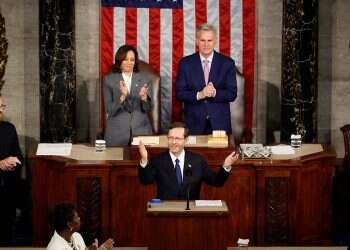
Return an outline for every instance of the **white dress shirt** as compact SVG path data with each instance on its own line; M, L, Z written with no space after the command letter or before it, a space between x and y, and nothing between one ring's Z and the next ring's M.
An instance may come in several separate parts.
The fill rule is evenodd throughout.
M203 70L204 73L204 68L205 60L209 61L208 62L208 66L209 70L210 73L211 66L213 59L214 52L212 52L209 57L206 58L200 54L199 53L201 62Z
M210 73L211 66L213 59L214 51L209 55L210 56L206 58L199 53L200 58L203 71L204 73L204 68L205 60L209 61L208 62L208 63L209 75ZM199 92L197 92L196 97L197 100L199 101L201 99L199 95ZM213 98L214 97L216 96L216 92L215 90Z
M179 161L179 163L181 171L182 180L183 180L184 168L185 152L185 150L182 150L182 151L178 157L177 158L174 154L169 151L170 156L172 160L174 168L175 170L175 164L176 164L175 160L178 159Z
M131 93L131 87L132 73L129 75L125 73L122 73L122 75L124 82L126 85L128 89L128 92Z
M86 250L86 246L84 241L82 237L79 232L74 232L71 237L71 243L69 243L55 231L47 247L47 250Z

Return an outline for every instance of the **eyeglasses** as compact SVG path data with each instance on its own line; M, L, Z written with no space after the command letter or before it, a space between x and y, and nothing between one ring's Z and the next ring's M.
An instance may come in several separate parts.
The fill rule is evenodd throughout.
M168 141L172 141L179 142L185 139L186 138L176 137L168 136Z
M0 106L1 109L6 109L6 106L8 105L2 104Z

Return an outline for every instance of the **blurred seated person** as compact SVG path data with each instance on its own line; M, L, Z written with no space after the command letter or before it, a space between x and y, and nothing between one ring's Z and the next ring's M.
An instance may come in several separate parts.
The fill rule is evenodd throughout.
M148 73L139 71L138 63L138 54L135 48L129 45L123 45L117 50L115 57L115 63L110 74L106 75L104 79L104 102L106 114L105 139L107 146L125 146L130 144L133 136L140 135L147 135L152 134L152 128L148 113L153 109L152 98L151 76Z
M200 191L202 182L214 186L223 186L230 174L232 166L238 159L238 154L234 151L226 157L221 168L217 172L213 171L204 158L200 155L184 149L185 143L189 131L182 122L175 122L171 127L168 133L168 146L169 150L158 155L149 160L147 150L141 141L139 148L139 152L141 157L139 169L139 178L141 183L146 185L156 182L157 186L157 198L164 200L186 200L187 189L189 186L189 199L196 200L200 198Z
M6 106L0 92L0 198L1 202L0 209L0 246L6 246L13 245L12 238L12 228L14 223L16 212L16 203L15 199L19 196L16 195L16 186L20 178L20 168L23 161L23 157L19 146L18 137L15 126L11 123L4 120L4 114Z
M103 250L109 250L113 248L114 243L113 239L109 239L103 243L99 248L97 238L91 246L86 247L85 243L80 233L78 233L81 225L80 218L73 204L67 203L63 203L55 206L55 208L51 218L55 230L53 235L47 247L47 250L85 250L87 249L92 250L96 249Z

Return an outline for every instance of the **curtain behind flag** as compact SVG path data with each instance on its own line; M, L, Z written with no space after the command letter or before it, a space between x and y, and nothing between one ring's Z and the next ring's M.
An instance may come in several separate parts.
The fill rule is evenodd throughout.
M181 58L196 51L195 38L195 29L203 23L208 22L216 28L218 36L216 50L233 58L237 66L243 73L245 80L245 125L249 132L252 127L253 103L254 55L255 13L255 0L146 0L102 0L101 9L101 40L100 47L101 51L100 58L101 73L102 77L109 72L114 60L115 53L120 46L124 44L134 45L138 50L140 59L149 63L161 75L161 128L166 129L172 121L181 120L182 105L175 99L175 85L178 63ZM101 123L104 124L104 115L101 115Z

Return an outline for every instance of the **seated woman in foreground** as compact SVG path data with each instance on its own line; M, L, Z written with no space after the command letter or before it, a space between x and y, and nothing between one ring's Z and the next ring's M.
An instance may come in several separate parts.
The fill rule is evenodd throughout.
M107 146L125 146L130 144L133 136L140 135L147 135L152 134L152 129L148 114L153 108L151 96L152 96L151 77L146 73L138 71L138 54L135 48L129 45L123 45L118 50L115 56L115 63L110 74L106 75L104 79L104 101L106 116L105 138Z
M80 219L76 210L73 204L67 203L57 204L52 215L52 220L53 226L55 230L53 235L47 247L47 250L87 250L85 249L94 250L98 249L101 250L109 250L113 248L114 243L113 239L109 239L103 243L99 248L97 238L91 246L86 247L85 243L80 233L78 233L81 224Z

